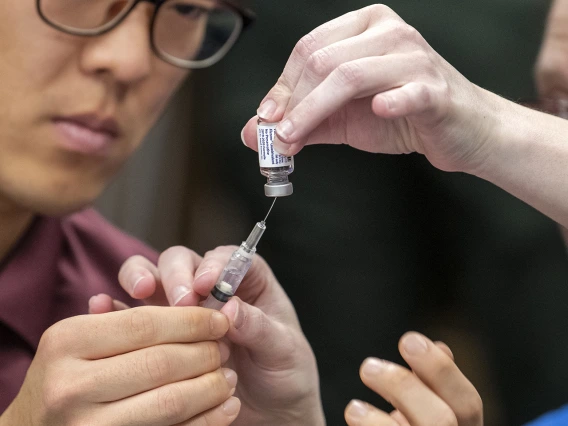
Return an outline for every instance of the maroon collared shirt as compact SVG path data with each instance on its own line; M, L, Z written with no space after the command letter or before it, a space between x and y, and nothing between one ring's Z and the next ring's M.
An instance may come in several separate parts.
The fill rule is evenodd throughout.
M91 296L105 293L132 306L139 304L123 291L118 282L118 273L122 264L128 257L139 254L156 263L157 253L138 241L115 228L93 210L86 210L64 218L37 217L26 233L0 265L0 414L5 410L18 393L37 348L41 336L49 326L65 318L88 313L88 301Z

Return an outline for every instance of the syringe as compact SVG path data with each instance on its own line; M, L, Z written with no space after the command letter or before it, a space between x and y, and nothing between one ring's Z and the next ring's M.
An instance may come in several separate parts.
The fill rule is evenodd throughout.
M235 293L238 287L251 266L253 256L256 251L256 247L266 229L266 223L263 221L256 224L246 241L244 241L238 249L232 253L231 257L221 274L215 286L206 300L201 306L207 308L220 310L230 299Z

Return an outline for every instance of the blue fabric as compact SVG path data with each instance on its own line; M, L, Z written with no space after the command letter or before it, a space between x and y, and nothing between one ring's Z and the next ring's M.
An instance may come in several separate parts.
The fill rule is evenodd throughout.
M557 410L544 415L533 421L524 426L568 426L568 405L567 405Z

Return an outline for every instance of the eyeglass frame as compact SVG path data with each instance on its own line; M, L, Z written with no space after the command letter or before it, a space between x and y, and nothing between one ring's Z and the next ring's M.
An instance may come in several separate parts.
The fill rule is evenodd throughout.
M124 21L127 17L137 5L145 1L154 4L155 8L150 26L150 42L152 49L156 56L168 63L175 66L186 69L199 69L206 68L213 65L222 59L236 43L243 31L250 27L256 21L256 15L251 9L238 5L234 0L215 0L216 3L226 7L235 13L240 18L236 27L224 46L215 54L206 60L198 61L184 60L168 54L159 50L155 45L154 38L154 30L156 17L161 6L171 0L134 0L132 4L127 11L123 13L121 17L115 21L111 21L96 29L84 29L74 28L57 24L46 17L42 10L41 4L42 0L36 0L36 10L41 19L49 26L59 31L72 35L87 37L94 37L102 35L111 31Z

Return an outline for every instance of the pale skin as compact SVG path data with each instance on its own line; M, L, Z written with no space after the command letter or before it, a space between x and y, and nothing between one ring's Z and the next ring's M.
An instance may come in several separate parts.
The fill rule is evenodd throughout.
M323 424L314 359L287 298L263 261L257 258L237 297L222 309L228 324L212 328L213 312L195 307L181 307L163 314L165 307L127 308L103 295L92 298L90 310L101 315L73 318L58 324L45 335L21 393L0 420L0 424L80 424L97 416L98 424L230 424L235 418L243 424ZM472 85L429 47L422 37L386 6L373 6L338 18L305 37L294 51L278 83L261 104L259 115L266 120L289 122L293 127L280 127L280 152L292 154L311 143L345 143L370 152L402 153L420 152L441 170L470 172L506 189L564 225L568 224L564 167L568 159L568 151L562 139L568 128L562 120L524 109ZM38 90L47 93L57 85L58 76L68 71L72 88L74 78L100 84L115 104L131 105L137 116L154 118L184 75L169 68L159 71L163 65L131 67L132 34L148 27L143 7L118 29L100 38L78 41L58 34L42 38L70 51L58 61L44 60L64 65L37 87L19 75L39 66L8 43L0 42L15 84L3 87L15 102L12 120L2 121L2 147L8 158L30 171L26 183L10 166L0 162L0 187L5 211L65 213L88 203L142 137L131 121L123 123L128 136L114 159L103 167L85 162L85 183L64 155L58 162L60 153L36 149L39 142L25 149L27 140L38 141L43 108L22 101L18 111L19 96L32 84L27 97L42 105ZM400 351L412 370L371 359L365 362L360 373L365 384L393 403L397 411L388 414L354 400L345 411L348 425L482 425L482 409L479 395L454 364L447 349L415 334L403 337ZM187 249L175 248L165 252L156 266L141 258L132 258L122 269L119 283L134 297L155 304L195 305L209 292L231 248L220 248L201 258ZM174 365L166 374L149 374L140 394L140 377L124 367L124 362L153 350L163 351L160 364ZM227 363L240 373L239 403L231 397L235 377L223 379L224 344L213 342L223 335L241 347L227 348L234 353ZM112 345L118 335L131 333L140 316L161 325L129 346ZM211 358L204 368L188 377L187 367L168 360L188 358L182 349L205 350ZM25 37L7 24L32 17L27 4L13 7L4 1L7 37ZM89 381L96 370L103 388L124 390L130 394L93 392ZM246 144L255 146L255 116L243 130ZM111 55L105 68L95 67L85 74L80 64L92 64ZM100 365L107 363L108 371L124 373L119 387ZM154 65L148 46L133 56ZM183 398L192 393L206 398L197 408ZM128 104L128 93L137 93L144 81L155 82ZM167 395L149 400L167 402L153 406L134 395ZM422 339L424 351L416 353L406 346ZM171 385L187 387L185 392L159 390ZM236 412L229 413L230 400L237 404ZM123 42L130 50L117 54ZM51 106L60 98L55 89ZM134 75L130 85L123 78ZM102 49L106 41L114 49ZM84 54L93 60L80 61ZM71 341L76 351L68 352ZM62 364L71 371L64 375ZM98 331L87 336L86 329ZM16 238L3 245L9 248ZM216 377L215 386L207 378ZM94 93L84 99L97 99ZM46 384L61 384L54 389Z
M303 424L316 426L325 424L320 400L317 368L314 356L308 343L303 335L293 306L266 263L261 257L255 256L251 268L240 286L236 296L220 310L229 320L230 326L227 335L231 356L227 364L239 373L239 383L235 395L241 402L240 414L233 424L253 426ZM231 254L237 247L220 247L205 254L203 258L184 247L173 247L162 253L157 266L139 256L129 259L123 266L119 275L120 284L132 297L145 300L148 304L187 306L195 305L208 295ZM89 312L98 314L128 308L104 294L91 298ZM180 286L184 286L185 295L180 298Z
M288 121L290 126L280 125L277 147L283 154L297 154L306 144L327 143L345 143L362 150L395 154L417 152L426 155L433 165L443 170L471 173L497 184L564 224L568 224L568 209L564 195L567 191L564 167L568 160L568 148L563 140L568 127L563 120L523 108L473 85L433 51L417 32L386 6L373 6L343 16L318 28L299 42L277 83L261 103L257 116L252 118L243 130L243 142L252 148L256 146L255 127L258 116L267 121ZM350 426L374 425L405 426L439 425L480 426L484 423L481 398L473 386L458 369L448 348L443 343L434 343L418 333L410 333L402 337L399 349L409 368L372 358L365 360L360 371L361 378L366 385L393 404L395 411L386 413L355 399L345 408L345 419ZM152 267L134 259L127 265L127 269L146 268L148 294L133 290L134 277L122 286L136 298L151 297L154 292L164 288L170 302L197 303L212 287L219 270L205 281L195 280L188 294L180 299L175 287L161 286ZM99 312L115 309L107 296L98 296L91 312ZM224 310L232 311L231 302Z
M524 108L473 85L433 50L416 30L412 28L386 6L375 5L343 16L320 27L299 42L278 81L261 103L258 114L264 121L281 122L277 130L280 138L274 146L283 154L293 155L309 144L346 144L370 152L397 154L416 152L423 154L436 167L442 170L466 172L490 181L526 202L561 224L568 225L567 180L568 147L564 140L568 130L568 121ZM257 117L253 117L243 129L245 144L254 149L256 144L255 130Z
M63 34L40 21L33 0L15 2L0 0L0 73L3 79L0 89L0 209L0 259L4 258L37 214L64 215L91 204L119 168L139 144L187 73L158 59L151 50L148 34L154 6L145 2L139 4L117 28L101 36L86 38ZM0 418L0 425L193 425L229 425L241 410L241 401L233 396L238 377L233 369L224 367L230 355L229 344L218 341L225 336L251 349L243 356L228 363L235 368L268 358L283 362L268 375L288 372L290 350L275 354L262 345L266 330L253 327L263 322L243 325L241 334L234 331L238 305L251 316L259 315L251 306L231 304L226 310L227 315L197 307L143 307L99 315L74 317L59 322L45 332L19 394ZM288 400L283 418L299 417L313 420L316 426L321 416L315 361L308 344L300 330L293 310L267 268L259 268L271 291L265 291L262 282L253 282L251 294L269 305L271 297L282 301L272 314L278 321L272 322L279 331L270 335L290 344L288 348L303 348L292 361L311 373L298 378L297 387L311 381L299 395L306 397L299 401L283 392L269 394ZM85 155L62 148L53 126L54 117L92 114L117 120L119 135L107 155ZM247 391L253 383L239 387L249 404L260 407L254 414L262 421L263 395ZM184 266L190 282L202 258L184 248ZM176 276L168 276L167 251L161 258L166 260L161 283L176 283ZM114 308L125 307L115 301ZM145 283L140 282L143 295Z
M552 4L548 19L544 40L542 44L535 69L535 79L538 91L540 96L546 98L556 98L568 100L568 0L555 0ZM564 238L568 245L568 228L562 227Z

